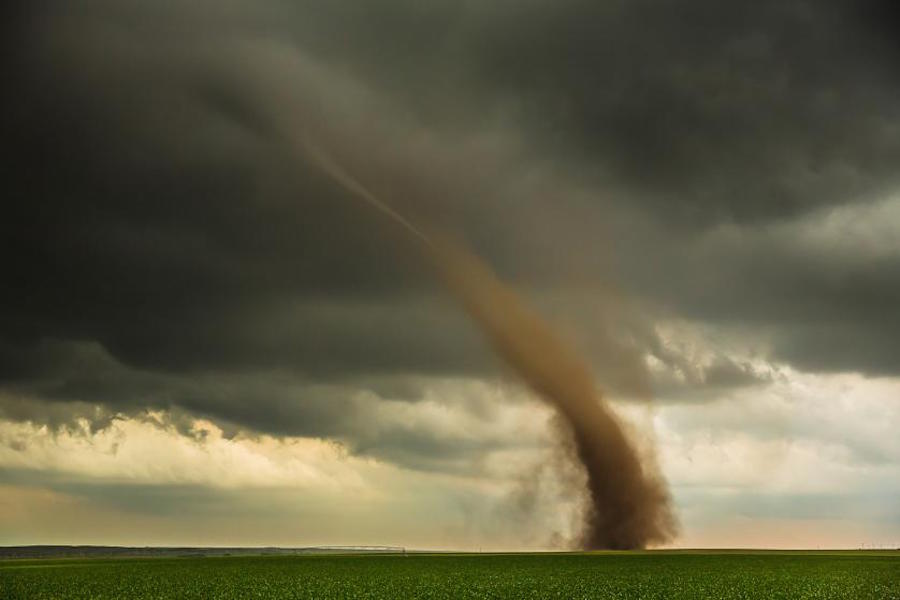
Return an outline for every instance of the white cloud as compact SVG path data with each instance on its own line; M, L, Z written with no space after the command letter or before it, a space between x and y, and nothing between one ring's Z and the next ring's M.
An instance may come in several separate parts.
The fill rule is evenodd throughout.
M368 487L362 474L390 468L372 460L351 456L337 443L309 438L276 438L269 436L226 438L215 424L202 420L193 421L190 435L183 435L165 421L163 413L149 413L146 419L123 418L114 420L109 427L92 433L85 422L81 429L55 431L28 423L0 422L0 468L49 471L90 478L152 484L195 484L227 488L250 487L310 487L364 492Z
M895 435L900 426L900 379L868 379L858 375L808 375L781 368L782 376L767 387L738 390L705 405L670 405L659 408L656 421L663 470L667 474L685 523L685 539L708 544L712 539L731 539L726 545L748 544L761 537L751 534L747 521L758 520L762 528L778 521L785 532L796 529L795 534L770 537L768 544L800 546L827 544L826 537L808 525L813 520L841 522L831 543L845 546L847 540L883 539L887 543L900 536L900 513L895 502L900 490L900 439ZM731 538L722 531L732 528Z

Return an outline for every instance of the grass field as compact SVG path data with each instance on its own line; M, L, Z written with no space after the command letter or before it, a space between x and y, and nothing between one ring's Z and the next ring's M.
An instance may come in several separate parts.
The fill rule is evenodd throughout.
M767 552L650 552L640 553L463 555L437 554L182 558L14 560L0 561L0 599L69 599L245 598L551 598L670 599L693 598L732 599L795 599L900 600L900 552L787 553Z

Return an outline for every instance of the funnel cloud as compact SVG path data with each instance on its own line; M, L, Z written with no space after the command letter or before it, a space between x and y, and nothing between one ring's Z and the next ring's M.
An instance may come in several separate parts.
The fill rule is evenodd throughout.
M575 456L586 472L589 504L577 545L585 549L636 549L670 541L676 527L666 483L654 470L645 467L638 452L609 408L597 392L588 366L558 335L478 258L460 243L434 234L429 235L376 197L355 179L344 171L324 152L314 145L305 144L312 160L352 194L368 203L396 223L421 244L445 283L481 330L495 351L537 395L554 407L571 432Z

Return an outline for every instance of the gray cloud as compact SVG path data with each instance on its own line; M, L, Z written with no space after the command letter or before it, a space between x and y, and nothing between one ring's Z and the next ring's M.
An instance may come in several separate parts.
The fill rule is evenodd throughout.
M506 277L527 288L594 358L600 381L618 394L634 393L616 363L623 353L651 354L682 379L660 377L656 388L674 399L698 399L722 389L765 383L768 376L725 354L700 367L660 342L655 321L681 317L770 342L769 358L812 371L900 372L896 229L877 229L890 219L900 157L896 43L884 32L888 4L813 3L527 2L479 6L445 2L331 3L222 3L63 2L11 8L3 71L10 90L0 106L8 158L0 168L8 187L0 230L0 371L4 417L60 424L82 415L101 425L116 414L161 407L208 416L237 429L343 438L356 450L422 468L455 469L485 447L409 429L371 430L379 404L422 397L416 377L496 377L502 372L476 333L447 301L390 226L356 205L295 151L298 134L320 139L370 186L408 211L463 235ZM609 299L619 295L642 303L625 311Z
M342 441L351 452L379 458L414 469L457 473L478 471L481 460L492 451L517 448L534 449L544 442L536 438L515 439L513 431L492 431L490 423L498 414L494 399L483 396L489 388L472 380L431 378L377 374L329 382L305 377L291 370L264 369L229 372L170 373L132 368L121 363L95 343L45 342L33 350L41 376L8 384L0 396L0 418L44 424L56 429L80 432L84 421L94 431L109 427L116 419L133 418L176 427L181 434L192 436L193 417L204 417L218 423L230 436L242 432L295 436L325 437ZM440 421L424 418L421 403L440 402L444 414ZM166 411L163 417L148 415L147 410ZM474 421L480 424L477 432L466 431ZM506 402L517 402L514 394Z

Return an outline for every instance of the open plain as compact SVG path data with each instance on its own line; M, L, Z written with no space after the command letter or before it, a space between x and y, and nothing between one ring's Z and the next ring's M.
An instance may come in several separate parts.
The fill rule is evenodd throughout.
M55 599L248 598L275 599L400 598L500 598L695 599L812 599L885 600L900 599L900 552L849 552L662 551L616 553L339 555L11 560L0 562L0 597L8 599Z

